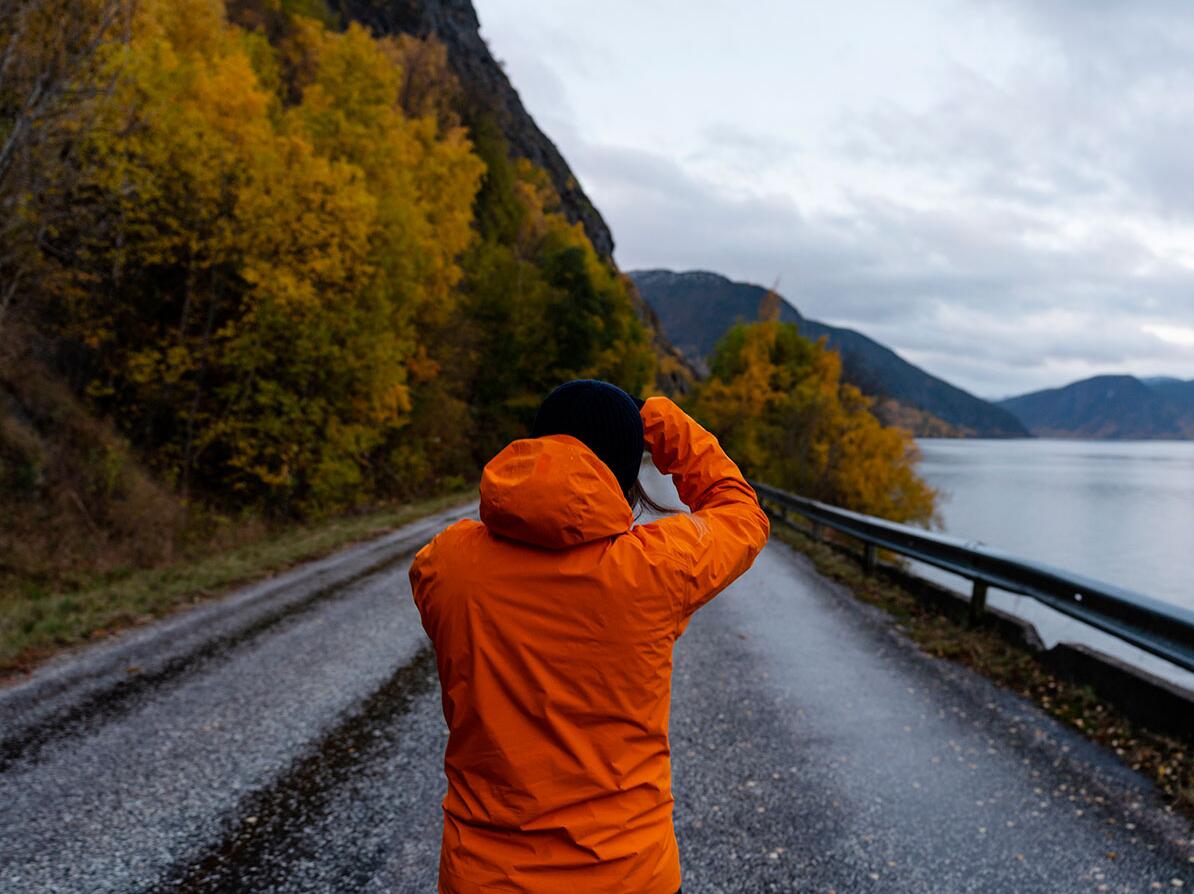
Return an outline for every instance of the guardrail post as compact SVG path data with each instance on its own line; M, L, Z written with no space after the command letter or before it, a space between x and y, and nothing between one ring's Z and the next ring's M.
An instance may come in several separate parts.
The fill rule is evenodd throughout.
M971 595L969 605L969 617L971 624L977 624L985 613L988 588L988 584L984 581L975 579L973 582Z
M873 573L876 568L876 546L872 543L866 543L864 548L863 559L864 570L869 574Z
M814 541L821 542L823 538L823 527L820 522L813 521L811 528L811 535Z

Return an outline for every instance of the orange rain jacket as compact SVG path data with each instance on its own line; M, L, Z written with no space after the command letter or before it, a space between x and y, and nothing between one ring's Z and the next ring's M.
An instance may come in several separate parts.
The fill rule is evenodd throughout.
M693 511L638 526L611 470L582 442L564 434L514 441L486 465L481 484L480 521L462 520L443 531L417 554L410 571L414 598L435 648L449 738L444 762L447 778L439 882L440 893L525 892L560 894L675 894L682 880L673 823L668 731L673 644L695 612L747 569L768 538L769 524L752 489L712 435L665 398L656 397L642 407L646 444L659 471L673 475L679 496Z

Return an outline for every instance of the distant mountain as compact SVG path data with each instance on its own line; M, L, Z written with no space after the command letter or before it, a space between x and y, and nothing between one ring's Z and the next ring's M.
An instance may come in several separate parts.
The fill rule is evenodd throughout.
M829 347L841 354L844 379L881 400L877 409L887 420L910 424L916 434L954 433L990 437L1024 437L1029 433L1014 415L932 375L899 357L894 351L856 331L835 327L803 317L787 300L781 301L780 321L796 323L803 335L815 339L825 335ZM659 316L668 339L702 371L717 341L735 322L756 320L760 302L768 290L756 285L734 281L715 273L697 271L680 273L664 270L629 271L641 294Z
M1170 377L1158 377L1141 380L1157 394L1174 404L1185 413L1194 414L1194 380L1185 381Z
M1042 436L1100 439L1194 439L1194 382L1168 378L1153 378L1142 380L1130 375L1103 375L1080 381L1060 388L1043 390L1001 401L1000 405L1014 414L1035 434Z

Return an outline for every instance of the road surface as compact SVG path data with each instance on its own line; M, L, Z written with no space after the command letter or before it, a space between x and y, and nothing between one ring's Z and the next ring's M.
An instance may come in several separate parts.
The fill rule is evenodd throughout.
M406 570L412 550L463 510L458 509L59 663L0 697L0 892L431 892L435 890L444 731L433 661L409 595ZM881 616L817 576L805 559L773 541L748 574L697 616L676 649L672 725L676 818L687 892L1116 892L1194 889L1194 825L1166 810L1146 781L1026 703L964 669L922 655Z

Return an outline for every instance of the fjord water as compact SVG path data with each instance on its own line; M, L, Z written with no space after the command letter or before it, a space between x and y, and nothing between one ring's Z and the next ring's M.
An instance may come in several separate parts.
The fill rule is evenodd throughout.
M969 440L921 439L921 476L942 492L941 511L946 533L1030 558L1188 607L1194 606L1194 442L1185 441Z
M921 439L921 475L943 493L939 508L947 533L1194 609L1194 441L1102 442L1067 440L959 440ZM992 590L987 601L993 609L1020 617L1031 624L1047 648L1062 642L1079 644L1135 666L1194 695L1194 674L1057 612L1027 597ZM969 581L915 562L917 573L968 594Z

